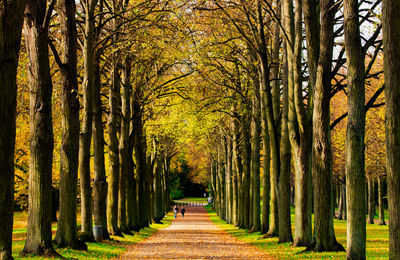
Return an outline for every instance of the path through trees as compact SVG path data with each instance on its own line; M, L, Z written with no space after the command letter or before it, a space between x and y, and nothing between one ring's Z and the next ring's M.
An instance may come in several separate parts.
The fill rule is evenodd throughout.
M274 259L253 246L242 242L231 236L211 222L206 210L202 207L187 207L184 218L180 215L174 220L170 226L157 232L156 234L140 243L134 245L118 259L212 259L216 258L229 259Z

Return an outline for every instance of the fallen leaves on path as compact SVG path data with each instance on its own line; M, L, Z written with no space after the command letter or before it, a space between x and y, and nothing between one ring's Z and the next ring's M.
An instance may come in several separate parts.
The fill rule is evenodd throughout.
M169 227L158 231L155 235L139 243L133 245L118 259L274 259L253 246L242 242L228 234L211 222L205 209L198 207L187 208L184 219L180 214L172 223Z

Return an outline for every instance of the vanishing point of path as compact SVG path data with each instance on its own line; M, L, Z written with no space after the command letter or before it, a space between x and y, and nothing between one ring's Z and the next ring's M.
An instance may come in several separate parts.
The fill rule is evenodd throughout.
M200 207L186 208L185 218L179 214L169 227L158 231L157 233L145 240L129 247L127 251L119 257L122 259L274 259L253 246L240 241L227 233L211 222L206 210Z

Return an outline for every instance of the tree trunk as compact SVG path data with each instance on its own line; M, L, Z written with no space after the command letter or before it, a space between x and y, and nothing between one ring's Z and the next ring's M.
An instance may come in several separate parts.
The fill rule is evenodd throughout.
M146 203L145 188L146 166L146 156L144 152L143 141L143 137L142 112L140 106L140 100L141 96L140 93L135 93L133 102L134 102L133 106L132 115L133 121L132 123L134 131L134 154L136 166L137 179L138 185L138 206L140 229L149 225L146 215L145 209L150 206ZM141 92L140 89L135 91Z
M109 164L109 183L107 199L107 228L110 235L121 235L121 232L118 227L118 201L119 181L120 167L119 156L118 139L117 135L118 129L118 106L120 98L120 81L118 69L118 64L114 61L112 72L110 89L109 96L109 107L110 111L108 117L107 126L109 138L108 148Z
M5 0L0 5L0 101L0 119L2 123L0 127L0 203L0 222L3 226L0 230L0 260L12 259L11 253L12 243L14 188L14 160L16 121L16 109L17 87L16 80L18 64L18 57L20 45L23 19L23 14L25 7L26 0Z
M373 176L372 178L371 176L367 178L368 182L368 220L368 224L374 224L375 206L375 200L374 187L373 182L374 184ZM365 215L364 218L365 220Z
M83 53L84 65L84 78L82 83L83 95L83 107L82 126L80 135L79 152L79 168L80 178L81 200L81 240L86 241L94 241L92 223L92 196L90 170L90 150L92 130L93 112L93 97L94 75L94 65L95 61L94 52L95 43L94 22L94 13L97 2L97 0L93 0L86 2L85 7L87 11L85 18L85 33Z
M257 7L258 29L261 46L261 50L257 51L260 64L260 74L261 88L265 95L265 110L267 119L271 152L272 170L270 178L271 183L270 188L271 193L270 200L271 217L270 222L269 230L267 234L269 236L277 236L279 228L278 219L278 198L277 200L278 193L277 180L280 170L280 154L278 129L275 116L280 114L276 111L274 109L274 105L269 77L270 71L268 60L268 53L266 48L267 44L265 40L264 24L263 19L261 1L257 0Z
M301 73L302 37L302 0L296 0L296 4L295 14L293 14L293 1L287 0L282 2L282 4L285 28L289 35L289 38L294 45L290 45L287 41L286 46L288 61L288 93L289 98L288 125L291 146L293 153L295 173L295 211L296 217L295 226L295 237L294 246L306 246L310 244L312 238L311 219L311 175L310 168L311 164L310 160L311 150L311 128L310 113L307 112L304 106ZM308 89L312 89L311 83ZM312 107L308 110L312 112Z
M94 216L94 224L103 226L103 238L108 239L109 235L107 229L106 203L108 186L106 179L105 165L104 148L105 141L104 140L104 135L102 117L102 103L100 93L101 84L100 77L99 64L95 61L94 68L94 76L95 74L93 90L93 118L92 127L94 163L94 184L93 182L94 192L93 210Z
M120 167L119 178L118 201L118 227L120 231L125 233L129 233L129 229L127 223L127 195L128 191L127 189L129 174L129 156L131 156L129 153L129 140L130 120L131 116L130 109L131 87L130 77L131 73L131 60L128 53L125 58L124 64L124 68L122 72L121 107L121 124L119 146L119 155Z
M226 220L226 207L225 184L225 173L224 160L225 154L223 150L224 150L225 144L226 143L222 142L224 144L223 147L218 150L218 177L220 185L219 184L220 190L219 188L220 210L220 218Z
M364 54L361 45L358 11L358 0L344 0L344 27L345 43L347 63L348 113L346 139L346 186L347 194L346 198L347 206L347 259L365 259L366 229L364 211L365 199L364 195L365 181L365 147L364 143L365 129L365 113L364 58Z
M378 195L379 213L379 225L386 225L384 213L384 204L383 199L384 201L383 186L383 177L384 176L380 175L378 177Z
M232 173L233 169L232 164L232 142L231 137L228 137L226 147L227 145L226 164L226 176L227 188L226 193L227 197L227 201L226 205L227 209L227 219L228 223L232 223L232 207L233 203L232 199L233 195L233 183L232 178L233 180Z
M364 195L365 181L365 147L364 143L365 129L365 106L364 53L361 44L358 11L358 0L344 0L344 23L345 45L347 64L348 108L348 114L346 138L346 186L347 194L346 198L347 204L347 259L365 259L366 241L366 225L364 211L365 199Z
M400 167L400 122L399 118L400 110L400 73L400 41L399 37L400 33L400 5L399 1L393 0L384 0L382 10L383 37L384 53L384 66L386 117L385 116L386 134L386 149L387 161L386 165L387 172L388 194L389 220L389 259L400 259Z
M283 87L282 110L281 144L281 170L280 175L278 179L278 189L279 193L278 202L279 210L278 208L279 218L279 243L291 242L293 241L291 225L290 198L290 186L291 164L291 151L289 138L288 121L288 115L289 103L288 90L287 57L284 51L283 55L282 76L283 78L282 83ZM285 50L287 44L284 44L284 50Z
M333 205L332 196L332 157L330 139L330 102L331 80L332 48L333 50L333 29L335 10L333 7L334 0L321 0L320 3L321 14L320 53L314 96L313 125L313 147L312 162L314 193L314 240L307 250L322 251L343 251L344 249L336 240L334 232L332 210Z
M261 231L260 212L260 134L261 130L260 113L260 85L257 79L257 85L255 93L255 96L253 100L253 119L252 136L253 140L252 145L252 168L254 181L253 182L253 211L252 215L253 219L252 224L252 231Z
M236 117L233 121L233 148L234 174L234 179L236 187L234 188L234 192L236 195L234 200L236 204L235 210L234 223L235 226L240 226L241 220L243 215L242 214L242 208L243 202L241 198L241 188L242 168L241 155L239 143L240 132L239 131L239 124L237 119Z
M77 239L77 188L78 166L79 142L79 103L77 73L77 40L76 21L75 17L76 13L75 2L71 0L58 0L57 5L61 30L62 44L62 51L60 73L61 73L62 97L61 107L62 115L62 143L60 151L60 206L58 226L55 241L59 247L69 247L77 249L87 249L86 245Z
M29 186L28 193L29 197L28 208L27 233L25 245L21 255L25 256L31 254L35 255L60 256L52 247L51 218L51 212L49 209L52 205L52 170L53 148L52 103L52 85L49 62L48 41L47 43L48 31L47 26L43 28L46 10L46 1L39 1L31 0L27 2L24 19L26 48L29 59L29 67L28 71L30 87L30 145Z
M263 147L263 184L262 207L261 232L261 234L265 234L268 232L269 228L270 202L270 165L270 144L269 139L267 117L265 109L265 102L266 104L265 97L265 93L261 87L260 90L260 94L261 102L260 100L261 116L261 128Z
M232 224L236 226L238 225L238 191L239 193L238 184L238 168L236 164L237 160L236 156L237 156L236 152L237 140L234 139L237 138L237 137L235 133L233 133L232 144L232 159L231 157L232 164L232 213L231 211L232 217ZM232 122L232 129L236 128L234 126L235 122Z
M250 181L251 147L249 128L250 129L249 119L247 116L243 116L241 125L242 129L243 145L242 153L243 163L243 171L241 185L243 205L242 208L243 219L242 228L249 229L250 219L249 208L250 210Z

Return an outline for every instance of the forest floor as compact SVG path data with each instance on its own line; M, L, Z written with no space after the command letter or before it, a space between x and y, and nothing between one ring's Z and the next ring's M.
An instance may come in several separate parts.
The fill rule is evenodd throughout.
M155 234L147 239L133 245L118 258L120 259L274 259L271 256L252 245L246 243L230 235L211 221L206 209L199 207L187 207L184 218L179 214L172 224L166 228L160 230Z

